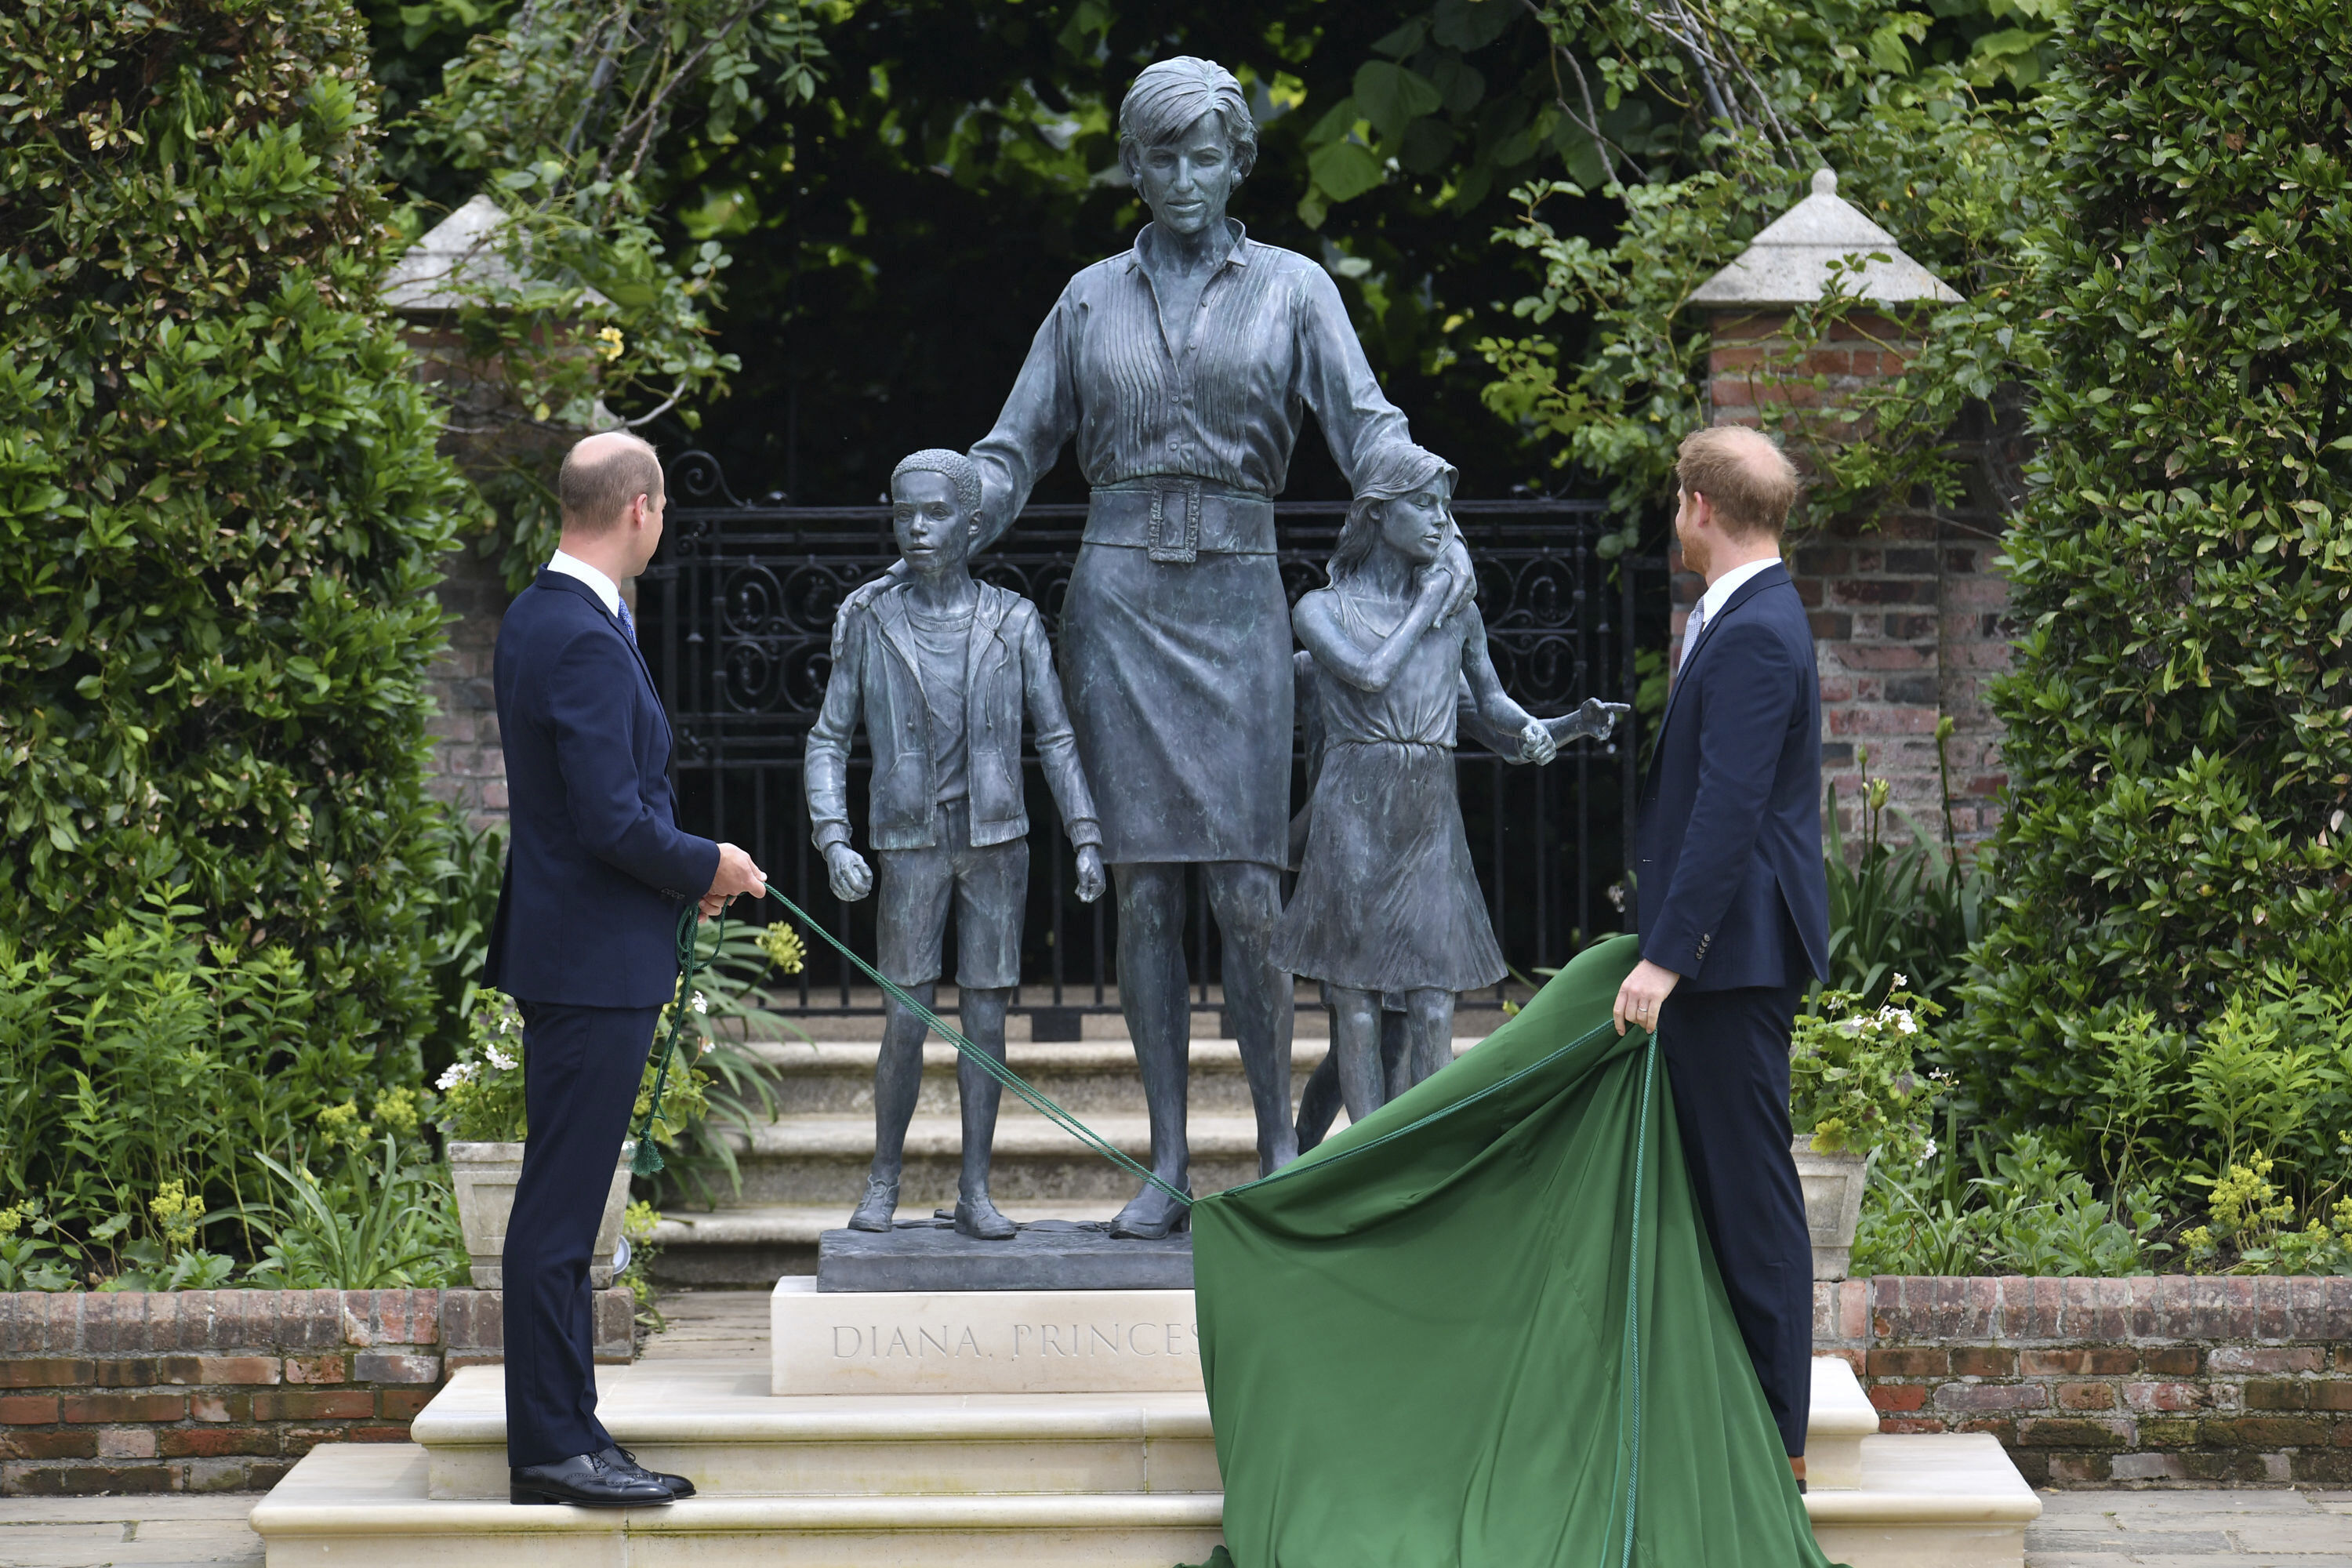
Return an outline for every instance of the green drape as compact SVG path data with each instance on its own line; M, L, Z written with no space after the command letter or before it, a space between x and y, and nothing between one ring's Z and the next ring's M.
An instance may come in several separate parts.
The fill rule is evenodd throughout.
M1225 1492L1224 1538L1242 1568L1824 1568L1696 1214L1682 1161L1664 1068L1645 1034L1615 1035L1609 1010L1638 953L1630 935L1589 949L1484 1043L1425 1083L1273 1176L1201 1201L1193 1215L1201 1348Z

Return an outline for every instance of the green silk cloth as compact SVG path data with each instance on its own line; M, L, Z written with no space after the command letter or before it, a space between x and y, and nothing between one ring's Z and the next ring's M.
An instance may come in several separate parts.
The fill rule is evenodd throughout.
M1197 1324L1224 1492L1224 1540L1238 1568L1827 1568L1730 1310L1683 1164L1664 1067L1646 1033L1615 1034L1611 1007L1638 946L1631 935L1590 948L1482 1044L1415 1089L1274 1175L1202 1200L1193 1208Z

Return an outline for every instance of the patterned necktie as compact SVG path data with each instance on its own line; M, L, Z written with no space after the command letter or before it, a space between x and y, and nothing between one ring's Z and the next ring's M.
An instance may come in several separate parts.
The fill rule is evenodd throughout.
M1686 626L1684 641L1684 648L1686 654L1695 647L1706 622L1706 614L1705 601L1703 597L1692 609Z
M625 599L618 602L617 612L619 624L625 635L634 645L637 640L634 619L627 603Z

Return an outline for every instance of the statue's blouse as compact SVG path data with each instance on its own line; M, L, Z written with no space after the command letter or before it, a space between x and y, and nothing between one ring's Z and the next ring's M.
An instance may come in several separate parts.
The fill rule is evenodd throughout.
M1155 230L1147 224L1133 248L1076 274L1040 328L994 429L970 452L983 475L983 536L992 539L1009 526L1065 441L1075 437L1080 470L1096 488L1152 476L1185 476L1269 499L1281 492L1304 411L1314 412L1339 468L1352 485L1361 457L1383 441L1410 439L1405 418L1385 397L1370 367L1331 277L1307 257L1250 241L1241 225L1229 219L1234 247L1206 285L1192 321L1163 320L1146 264Z

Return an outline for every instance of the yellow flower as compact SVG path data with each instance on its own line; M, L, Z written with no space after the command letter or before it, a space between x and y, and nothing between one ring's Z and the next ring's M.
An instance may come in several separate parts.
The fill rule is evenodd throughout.
M608 362L617 360L624 353L625 346L624 335L617 327L607 325L599 331L597 337L599 344L598 353Z
M801 973L805 963L805 949L802 939L795 928L783 921L776 921L765 927L757 940L759 945L781 972L791 975Z
M201 1195L187 1194L184 1181L173 1180L162 1184L155 1198L149 1204L150 1211L170 1247L184 1248L193 1244L197 1235L197 1222L203 1214L205 1206Z
M404 1134L414 1132L418 1126L419 1119L415 1092L404 1088L396 1088L385 1091L378 1097L374 1106L375 1120L394 1132Z
M0 1238L14 1236L32 1215L31 1205L25 1203L21 1203L0 1209Z

